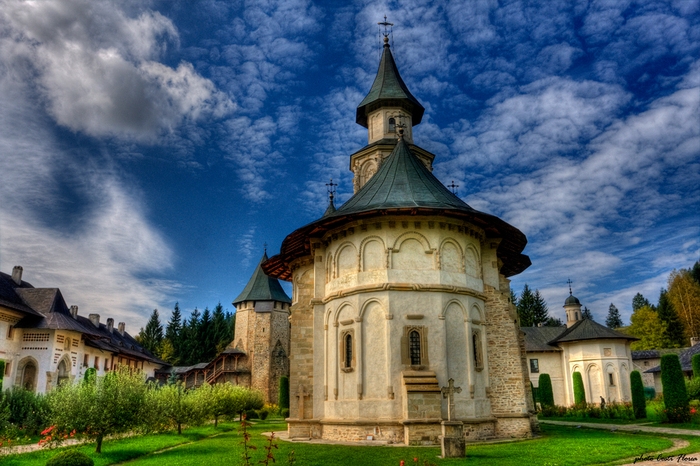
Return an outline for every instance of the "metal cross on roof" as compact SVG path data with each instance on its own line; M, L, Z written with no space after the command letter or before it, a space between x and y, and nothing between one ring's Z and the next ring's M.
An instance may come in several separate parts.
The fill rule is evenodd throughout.
M447 187L451 188L452 192L452 193L456 195L456 188L457 188L460 186L456 184L455 183L453 179L450 185L447 185Z
M267 246L268 246L266 242L264 242L264 251L266 254L267 250Z
M570 295L572 295L572 291L571 284L573 283L570 279L570 277L567 281L567 282L569 286Z
M389 33L387 30L388 27L391 27L395 24L387 22L387 17L388 16L384 15L384 21L382 22L378 22L377 24L384 27L384 37L388 37Z
M334 184L332 179L331 177L329 183L326 183L327 189L329 195L329 199L331 203L333 202L336 191L336 189L335 188L339 185L335 183Z

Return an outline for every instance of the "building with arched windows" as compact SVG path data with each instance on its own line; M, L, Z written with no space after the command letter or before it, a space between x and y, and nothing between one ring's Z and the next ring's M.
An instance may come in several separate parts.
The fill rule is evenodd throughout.
M587 403L600 404L603 399L607 402L631 402L630 372L634 370L630 343L639 339L608 328L590 319L584 319L580 302L571 292L564 305L567 321L565 327L523 327L530 379L534 387L538 388L540 374L547 373L551 379L555 405L569 406L574 404L573 373L580 372L583 380Z
M291 414L288 420L290 437L341 440L373 439L410 444L439 443L442 421L448 419L448 403L441 391L451 378L461 391L454 393L454 422L460 423L465 439L528 437L536 426L524 349L524 341L510 296L509 278L531 265L528 257L522 254L527 239L520 231L497 217L472 209L431 174L434 155L413 143L413 126L420 124L425 110L400 77L386 39L378 72L370 91L357 108L356 122L368 129L368 145L350 156L350 168L354 176L354 196L336 210L332 200L323 217L287 235L278 253L262 265L268 275L292 282L290 364Z
M0 361L4 363L3 389L19 386L34 392L45 393L64 381L72 381L83 376L87 368L94 368L99 376L120 365L142 369L149 377L164 363L146 350L125 331L125 323L121 322L115 328L113 319L109 318L101 324L99 314L90 314L87 318L78 314L78 306L68 307L59 288L36 288L22 279L23 269L19 266L15 266L11 275L0 272Z

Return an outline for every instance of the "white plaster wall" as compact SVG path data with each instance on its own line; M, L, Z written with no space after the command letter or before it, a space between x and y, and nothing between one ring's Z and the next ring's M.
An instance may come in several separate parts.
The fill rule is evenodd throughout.
M566 380L562 365L563 354L560 352L527 352L527 361L529 378L535 388L539 388L539 378L540 374L549 374L552 384L555 404L559 406L566 406L569 404L567 394ZM539 373L534 373L530 371L530 359L537 359L539 366Z

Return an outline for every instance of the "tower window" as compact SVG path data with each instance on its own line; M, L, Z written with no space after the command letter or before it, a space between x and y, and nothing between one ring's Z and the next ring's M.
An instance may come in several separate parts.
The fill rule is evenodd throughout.
M395 126L396 128L395 119L393 118L389 118L388 123L388 132L395 132Z
M340 359L340 369L344 372L352 372L354 368L355 364L354 337L354 331L351 329L344 332L340 335L339 345Z
M346 334L344 343L345 357L345 368L351 368L351 362L353 357L352 338L352 334Z
M614 375L613 373L609 373L609 384L610 386L614 386Z
M421 340L419 332L414 330L409 333L409 353L411 365L421 365Z
M539 368L538 359L530 359L530 369L531 373L539 373Z

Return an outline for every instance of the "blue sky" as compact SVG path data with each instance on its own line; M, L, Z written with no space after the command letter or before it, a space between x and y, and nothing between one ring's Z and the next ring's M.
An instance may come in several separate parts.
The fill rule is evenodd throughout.
M525 283L541 290L553 315L560 317L570 277L576 294L600 321L613 301L628 320L632 296L639 291L654 302L671 269L691 266L700 256L700 1L499 1L367 2L254 1L106 2L72 0L32 2L0 0L0 270L9 273L14 265L24 265L26 279L36 286L60 287L69 304L79 304L81 314L93 312L126 320L128 331L136 332L154 307L166 318L177 300L186 311L222 302L227 309L248 280L267 243L269 253L276 253L285 235L320 216L326 208L327 179L336 179L341 203L352 191L349 155L366 144L366 130L354 123L354 111L372 84L382 49L378 25L385 13L394 24L392 49L404 81L427 109L422 123L414 129L414 142L436 154L434 173L445 183L457 182L459 195L472 207L500 216L526 233L533 266L512 280L517 293Z

